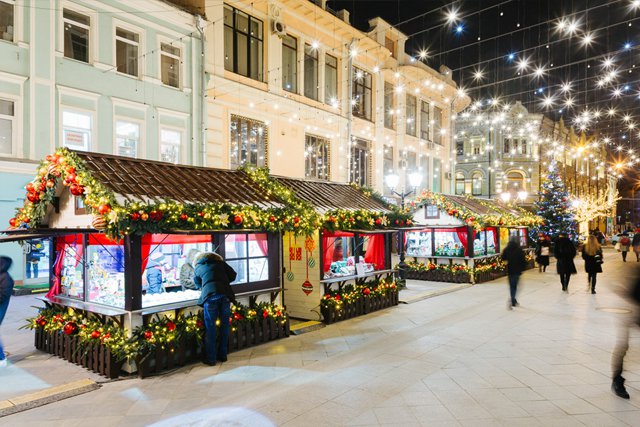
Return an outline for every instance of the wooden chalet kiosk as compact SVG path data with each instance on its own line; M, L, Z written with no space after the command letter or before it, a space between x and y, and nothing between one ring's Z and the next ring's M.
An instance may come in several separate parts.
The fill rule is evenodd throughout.
M290 316L301 319L320 320L329 323L364 314L377 309L397 304L398 297L391 257L392 236L395 232L391 225L398 217L398 213L382 200L352 185L332 182L294 179L281 177L271 177L280 185L290 190L296 198L308 205L323 218L323 225L308 236L296 236L289 232L283 235L284 302Z
M467 196L446 195L425 191L409 205L414 208L412 229L405 231L405 254L407 261L407 278L459 282L475 282L490 280L504 274L504 265L499 256L502 250L513 235L519 237L521 246L528 252L529 261L532 267L532 259L528 231L529 227L539 224L540 218L522 209L490 200L483 200Z
M281 306L281 277L282 231L293 230L294 221L304 228L309 216L264 191L246 172L184 166L94 153L75 152L61 149L43 161L36 177L27 187L27 200L0 239L4 241L26 240L37 237L51 239L50 291L43 299L46 309L32 324L36 332L36 345L47 351L71 356L74 350L64 346L64 339L83 341L83 326L100 321L107 327L115 326L125 333L119 346L110 346L111 353L129 351L128 358L140 357L135 346L151 351L174 350L169 332L177 328L196 336L203 325L194 318L200 293L189 279L189 267L198 253L216 250L239 274L232 285L240 303L234 308L231 350L288 335L288 318ZM180 361L167 360L172 356L158 354L151 368L157 371L186 361L184 353ZM97 340L86 339L87 343L99 347L113 340L116 330L105 339L96 326ZM54 321L60 321L59 331L38 344L38 332L49 333ZM249 319L261 325L249 330ZM160 277L160 282L148 280L151 276Z

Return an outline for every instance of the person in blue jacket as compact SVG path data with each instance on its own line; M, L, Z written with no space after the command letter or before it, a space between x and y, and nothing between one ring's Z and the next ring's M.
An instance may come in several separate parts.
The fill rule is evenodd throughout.
M8 271L12 264L11 258L4 256L0 256L0 325L1 325L8 308L10 298L12 295L14 282ZM6 366L7 362L3 347L0 340L0 367Z
M197 258L195 265L194 283L201 289L201 294L197 304L203 307L205 328L205 364L215 366L216 361L225 362L227 358L231 310L230 309L230 301L235 301L235 295L230 284L235 280L237 275L234 269L225 262L221 256L216 253L204 253ZM220 319L220 336L217 337L216 319ZM215 342L219 337L219 343Z
M163 291L163 274L165 262L165 258L163 252L155 251L150 256L146 268L146 276L148 284L148 288L147 293L151 294L162 293Z

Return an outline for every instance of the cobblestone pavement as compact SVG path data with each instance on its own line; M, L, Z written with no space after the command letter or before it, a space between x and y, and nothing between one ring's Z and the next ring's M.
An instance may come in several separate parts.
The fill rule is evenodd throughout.
M1 426L104 426L172 425L320 426L324 425L533 426L603 426L640 425L640 329L632 330L625 375L631 399L626 402L610 392L610 361L618 324L627 306L615 289L632 275L639 262L622 262L619 254L607 249L596 295L589 294L582 261L575 260L580 274L572 277L568 293L563 293L553 265L545 274L532 269L522 276L519 300L522 306L507 311L508 288L506 278L388 309L300 335L231 354L227 363L213 367L193 365L168 374L141 380L136 378L104 383L98 390L0 419ZM32 389L75 379L96 378L85 370L33 350L31 331L12 332L22 321L14 319L26 313L29 305L16 297L9 310L9 321L1 329L9 352L13 351L8 369L0 372L0 397L15 390L7 390L6 379L15 369L32 378Z

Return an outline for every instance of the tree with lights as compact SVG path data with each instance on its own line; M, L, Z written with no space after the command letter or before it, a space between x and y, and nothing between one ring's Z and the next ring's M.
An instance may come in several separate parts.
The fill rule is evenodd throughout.
M569 197L562 179L559 175L554 161L549 168L549 173L543 182L539 194L539 199L535 203L537 214L544 219L543 225L537 227L533 230L539 235L545 235L549 236L553 239L562 233L566 234L569 239L575 242L577 238L576 224L570 203Z
M598 196L592 195L586 195L580 198L577 203L574 203L573 209L574 215L574 219L578 224L587 223L598 219L598 218L611 216L617 202L620 198L617 191L614 192L613 196L610 196L608 191Z

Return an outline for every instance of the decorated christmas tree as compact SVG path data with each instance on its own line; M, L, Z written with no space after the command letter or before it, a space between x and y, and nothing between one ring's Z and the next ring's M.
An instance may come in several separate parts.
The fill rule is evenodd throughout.
M573 213L570 206L569 195L565 189L564 183L558 172L555 162L550 165L548 174L546 178L543 182L539 194L539 199L535 203L537 214L544 219L544 223L533 230L538 234L549 236L553 241L560 233L564 233L573 241L577 241L577 228Z

